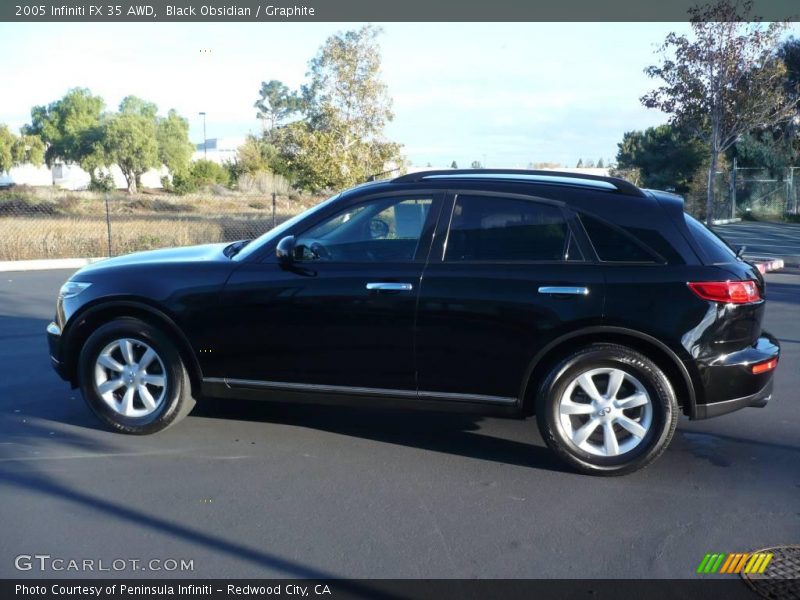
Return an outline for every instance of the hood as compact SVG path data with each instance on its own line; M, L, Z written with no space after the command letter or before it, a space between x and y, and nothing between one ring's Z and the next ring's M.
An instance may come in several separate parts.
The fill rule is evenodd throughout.
M187 263L229 260L223 253L224 248L228 246L230 242L220 243L145 251L115 257L95 262L81 269L77 273L84 273L120 267L157 263L161 264L176 263Z

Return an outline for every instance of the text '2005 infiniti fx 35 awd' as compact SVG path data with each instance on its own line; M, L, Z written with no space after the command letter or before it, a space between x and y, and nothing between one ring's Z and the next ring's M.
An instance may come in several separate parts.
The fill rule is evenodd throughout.
M185 417L199 396L450 409L511 416L535 415L544 441L564 461L580 472L622 474L650 464L668 446L680 414L699 420L769 401L780 344L761 328L766 305L763 276L706 227L685 213L680 197L641 189L623 180L553 172L499 170L425 171L359 186L327 200L255 240L144 252L105 260L79 270L62 287L48 335L52 362L59 375L80 389L90 408L110 427L123 433L144 434L159 431Z

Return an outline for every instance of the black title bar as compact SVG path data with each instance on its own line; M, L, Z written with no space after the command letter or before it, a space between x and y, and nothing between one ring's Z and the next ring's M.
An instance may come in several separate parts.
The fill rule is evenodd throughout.
M621 598L638 597L653 600L724 598L728 600L750 600L757 597L746 583L737 577L716 577L705 579L683 580L499 580L380 580L303 580L228 580L214 579L116 580L110 579L0 580L0 597L5 600L34 598L50 600L119 599L153 598L181 600L214 600L254 599L265 600L298 600L302 598L317 600L397 600L401 599L474 600L488 599L517 600L550 600L617 600ZM768 597L770 593L798 592L797 580L760 581L758 591Z
M25 22L282 22L296 21L344 22L348 21L399 22L620 22L687 21L689 8L697 4L699 0L560 0L553 2L533 2L529 0L456 0L432 2L428 0L302 0L237 0L122 2L118 0L53 0L25 1L3 0L0 4L0 21ZM798 0L754 0L754 15L768 21L796 20L798 16Z

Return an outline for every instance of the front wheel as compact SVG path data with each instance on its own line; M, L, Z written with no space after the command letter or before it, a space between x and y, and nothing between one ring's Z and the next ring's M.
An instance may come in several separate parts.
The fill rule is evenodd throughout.
M581 472L592 474L611 475L625 474L647 466L663 453L672 438L677 424L678 408L673 388L663 371L649 358L627 347L608 344L594 344L576 352L553 367L538 391L536 410L538 424L545 442L561 459Z
M132 434L146 434L158 432L188 415L194 405L188 375L180 354L168 337L158 328L135 318L119 318L100 327L90 336L82 348L79 360L79 378L82 395L93 412L109 427L120 432Z

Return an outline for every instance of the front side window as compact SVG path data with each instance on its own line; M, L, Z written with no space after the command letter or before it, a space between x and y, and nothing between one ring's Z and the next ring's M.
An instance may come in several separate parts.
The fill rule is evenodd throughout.
M313 227L298 237L296 251L298 260L312 261L368 262L410 261L414 259L426 219L434 199L429 198L380 198L349 207Z
M558 261L566 259L569 234L567 225L560 209L554 206L527 200L501 197L459 195L455 201L445 254L445 261Z

